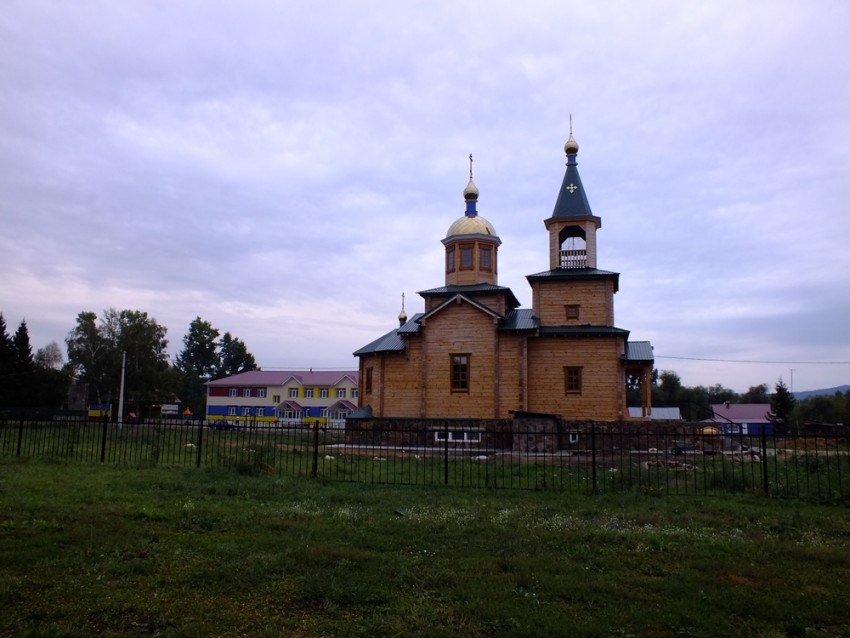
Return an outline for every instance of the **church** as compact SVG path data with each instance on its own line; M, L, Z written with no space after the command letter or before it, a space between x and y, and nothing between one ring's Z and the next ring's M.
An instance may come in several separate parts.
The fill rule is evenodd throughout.
M629 331L614 326L614 294L618 291L619 274L597 268L597 235L602 219L592 213L577 167L578 146L571 132L564 149L567 158L565 175L551 216L543 220L548 237L549 270L526 276L532 291L532 308L523 308L510 288L498 286L498 253L502 242L493 225L476 211L479 192L473 180L470 157L470 180L464 191L466 213L451 224L445 237L444 285L418 293L424 300L424 311L408 318L403 307L397 327L353 353L359 358L360 405L376 417L508 419L520 413L547 414L570 420L620 421L651 416L652 347L648 341L629 341ZM628 384L639 387L641 405L637 417L630 417L626 398Z

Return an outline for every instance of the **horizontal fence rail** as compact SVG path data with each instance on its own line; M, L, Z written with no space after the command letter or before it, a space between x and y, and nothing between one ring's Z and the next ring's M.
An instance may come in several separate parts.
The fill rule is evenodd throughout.
M775 497L838 500L850 498L850 447L846 433L812 436L752 435L653 430L651 426L612 428L592 426L577 430L529 428L489 429L472 420L429 421L429 425L324 428L314 423L242 424L175 419L141 423L119 423L107 420L93 421L82 415L55 415L48 418L0 418L0 457L36 458L57 461L135 466L162 465L180 467L224 468L246 474L312 477L338 481L416 485L443 485L480 488L603 492L632 491L674 495L708 495L733 492L757 493Z

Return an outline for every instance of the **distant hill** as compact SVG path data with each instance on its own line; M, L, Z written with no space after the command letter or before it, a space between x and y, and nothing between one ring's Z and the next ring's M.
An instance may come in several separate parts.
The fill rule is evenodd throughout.
M825 389L820 389L808 391L794 392L793 394L796 399L800 400L815 396L833 396L836 392L845 393L850 389L850 385L843 385Z

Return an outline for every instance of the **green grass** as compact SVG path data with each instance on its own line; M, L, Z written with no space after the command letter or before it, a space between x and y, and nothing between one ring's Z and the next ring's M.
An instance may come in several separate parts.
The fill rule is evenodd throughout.
M152 467L135 468L0 459L0 635L7 636L665 636L850 636L850 512L846 506L743 497L651 496L630 491L596 496L574 493L369 485L205 470Z

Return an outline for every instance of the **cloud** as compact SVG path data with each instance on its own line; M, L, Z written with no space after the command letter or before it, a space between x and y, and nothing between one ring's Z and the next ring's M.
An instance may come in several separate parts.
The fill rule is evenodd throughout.
M850 290L850 259L843 243L848 234L850 102L850 47L844 33L850 10L843 2L814 7L791 2L753 2L730 11L727 5L541 3L532 11L510 2L402 4L342 2L320 13L309 3L91 2L66 7L40 2L11 2L0 20L0 309L12 327L26 315L35 348L64 337L80 311L112 307L144 310L168 327L173 350L196 315L243 339L262 365L333 367L351 361L350 352L392 327L405 291L409 312L418 310L415 292L443 284L441 238L462 209L468 154L472 151L481 212L501 234L499 279L528 307L531 298L525 276L548 268L545 218L550 216L564 168L562 148L572 112L581 173L594 212L604 220L599 236L600 267L622 273L615 320L637 339L652 339L658 356L766 360L850 360L850 344L844 324ZM739 390L774 378L777 367L658 359L676 366L687 384L720 382ZM848 366L810 366L806 387L847 383Z

